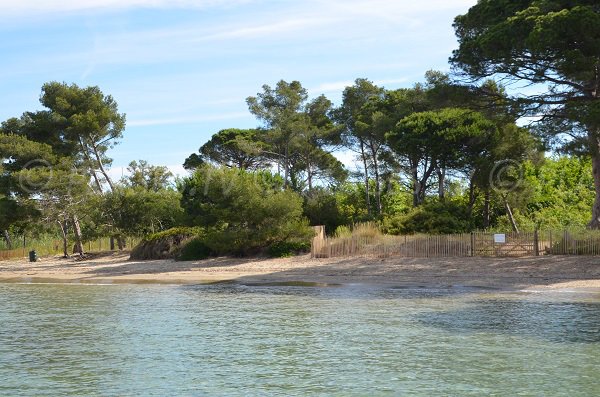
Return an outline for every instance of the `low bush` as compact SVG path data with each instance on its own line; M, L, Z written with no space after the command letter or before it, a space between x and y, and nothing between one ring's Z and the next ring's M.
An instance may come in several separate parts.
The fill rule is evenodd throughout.
M206 244L204 237L196 237L187 241L179 250L175 259L182 261L198 260L205 259L212 255L212 251Z
M384 219L383 228L386 233L395 235L420 233L437 234L444 234L463 233L471 230L471 226L466 208L460 204L449 201L443 201L441 202L431 202L412 209L408 214L395 216L390 218Z
M176 227L162 232L151 234L145 237L137 246L133 248L129 259L139 260L160 259L167 259L176 258L179 254L180 249L188 242L192 239L204 233L201 228Z
M288 257L305 253L309 252L311 247L311 243L304 241L283 241L272 244L267 250L267 254L272 257Z

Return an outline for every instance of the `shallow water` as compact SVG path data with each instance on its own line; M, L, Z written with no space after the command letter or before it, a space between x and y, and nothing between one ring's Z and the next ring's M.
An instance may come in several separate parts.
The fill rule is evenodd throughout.
M600 297L589 294L555 293L506 293L461 289L381 288L362 286L313 287L274 285L269 286L229 284L202 286L0 284L0 396L176 396L225 395L229 396L270 395L385 396L390 395L435 396L600 396Z

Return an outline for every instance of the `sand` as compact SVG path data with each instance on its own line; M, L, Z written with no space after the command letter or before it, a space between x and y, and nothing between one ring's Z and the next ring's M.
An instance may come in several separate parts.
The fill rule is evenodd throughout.
M567 289L600 291L600 257L568 256L550 256L519 258L405 258L396 257L381 259L351 258L311 259L308 255L289 258L215 258L206 260L177 262L170 260L138 261L130 260L128 253L104 253L81 260L57 258L41 258L39 262L31 263L24 260L0 261L0 282L58 282L81 283L152 283L185 284L206 283L232 280L243 283L289 283L300 282L326 284L354 284L358 283L433 287L466 286L506 289Z

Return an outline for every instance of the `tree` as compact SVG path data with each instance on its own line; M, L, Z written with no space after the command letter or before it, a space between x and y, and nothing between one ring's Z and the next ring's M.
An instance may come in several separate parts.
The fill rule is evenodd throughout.
M58 222L62 231L64 252L67 257L67 237L66 232L68 223L72 224L78 252L83 254L82 237L77 213L88 192L88 176L80 175L72 168L72 161L67 157L57 156L49 145L32 141L23 136L18 136L10 134L0 134L0 157L3 161L2 188L5 197L4 205L17 209L17 213L31 214L31 209L35 208L40 217L48 223Z
M288 187L290 180L290 175L295 142L304 128L303 124L302 111L308 96L307 92L298 81L286 82L282 80L278 82L274 89L267 85L263 85L263 92L258 93L256 97L247 97L247 102L250 112L263 122L269 130L268 142L271 148L271 152L275 157L274 159L283 170L284 174L284 186Z
M114 191L104 193L100 201L100 207L104 216L97 220L98 224L105 223L112 233L118 235L142 235L162 231L178 225L183 221L183 211L180 204L181 195L178 191L165 189L159 190L147 189L143 187L116 187ZM124 244L119 239L119 245Z
M495 132L495 125L480 114L466 109L448 108L437 111L431 111L414 113L400 120L393 130L386 135L389 144L400 162L410 174L413 194L413 205L418 206L424 202L430 179L436 169L458 169L464 166L470 160L466 155L467 153L480 152L484 150L485 144Z
M543 132L560 139L567 136L565 148L591 155L596 196L589 225L592 229L600 227L600 13L596 0L501 0L481 0L466 13L455 18L454 26L459 42L459 48L453 52L451 61L456 68L475 79L481 79L497 76L509 82L524 82L537 88L533 94L513 96L513 104L520 114L539 118Z
M171 179L173 178L173 175L166 166L158 166L150 165L146 160L130 161L128 168L129 175L123 178L123 184L134 189L139 188L149 191L158 192L162 190L166 190L172 187Z
M302 214L302 199L299 194L289 189L282 189L283 180L266 171L252 172L221 167L204 166L194 172L192 176L184 180L181 186L182 204L189 223L194 226L204 226L207 230L206 243L214 253L221 254L227 253L240 254L256 253L274 244L299 240L306 241L311 237L312 232Z
M122 132L125 126L125 115L118 112L118 106L115 100L109 95L105 96L97 86L81 88L75 84L69 85L65 83L51 82L43 85L40 101L49 111L48 115L55 124L59 127L60 137L71 148L77 146L81 164L87 167L93 178L98 191L102 191L102 182L98 172L113 191L114 185L105 168L112 162L106 155L106 151L117 143L122 136Z
M267 147L263 135L267 132L259 129L232 129L224 129L213 135L209 141L200 147L199 154L193 154L186 159L184 164L184 168L189 169L194 169L206 163L247 170L253 170L268 167L270 164L268 157L264 152Z
M369 169L374 168L377 170L376 180L377 194L379 194L379 184L377 160L377 156L381 147L382 137L372 131L364 120L373 110L372 108L366 109L367 104L374 99L378 99L382 97L384 93L383 89L375 85L367 79L361 78L356 80L354 86L346 87L343 93L342 105L333 113L336 120L343 128L343 136L346 146L351 150L357 153L362 163L364 178L366 205L367 212L370 214L369 180ZM381 210L380 201L378 196L377 207L379 212Z
M247 97L249 109L264 125L266 132L263 139L267 146L262 152L278 165L278 171L283 170L284 187L291 187L297 191L302 191L306 187L311 190L316 179L335 180L343 179L343 167L331 154L327 147L339 144L339 137L329 117L331 102L322 95L308 102L308 93L298 81L286 82L282 80L278 82L275 88L264 85L263 90L254 97Z

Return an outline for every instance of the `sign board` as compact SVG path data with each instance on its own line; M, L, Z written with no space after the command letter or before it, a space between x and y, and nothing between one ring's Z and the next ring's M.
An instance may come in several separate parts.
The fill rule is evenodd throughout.
M502 244L506 243L506 235L504 234L494 234L494 243L498 243Z

